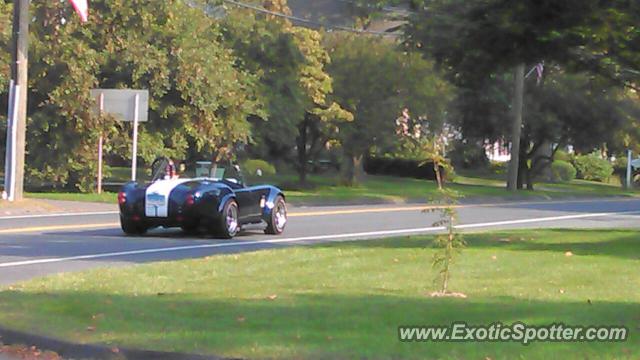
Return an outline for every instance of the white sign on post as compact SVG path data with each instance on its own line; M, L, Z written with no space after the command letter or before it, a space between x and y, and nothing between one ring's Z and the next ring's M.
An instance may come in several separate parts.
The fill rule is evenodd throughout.
M148 90L118 89L92 89L91 96L97 100L102 94L103 98L103 111L113 116L120 121L131 122L135 122L135 96L139 95L138 122L144 122L148 121L148 109L149 95Z
M149 95L148 90L120 89L92 89L91 95L96 101L98 111L112 115L119 121L133 122L133 133L132 162L131 177L132 181L136 181L137 157L137 149L138 127L139 122L144 122L148 121L148 111ZM98 152L101 153L101 148Z

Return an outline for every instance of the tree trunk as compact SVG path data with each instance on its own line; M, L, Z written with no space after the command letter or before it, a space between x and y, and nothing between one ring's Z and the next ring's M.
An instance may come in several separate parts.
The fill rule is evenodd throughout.
M528 159L528 155L525 147L520 146L519 159L517 183L517 189L520 190L524 189L525 184L529 184L530 173L529 175Z
M511 137L511 158L509 166L507 189L514 191L521 188L521 182L518 175L519 171L520 161L519 157L520 153L520 146L523 110L525 63L520 63L515 70L515 82L513 104L513 119Z
M440 190L444 189L443 188L443 182L441 173L440 168L437 164L437 163L434 162L434 170L437 182L438 188Z
M346 166L344 174L344 179L346 183L350 186L354 186L361 182L364 175L363 160L363 156L361 153L360 155L346 154Z
M298 126L299 133L297 139L297 148L298 166L297 166L299 178L299 182L302 184L306 184L307 178L307 171L308 167L307 162L307 135L308 121L305 116L305 120Z

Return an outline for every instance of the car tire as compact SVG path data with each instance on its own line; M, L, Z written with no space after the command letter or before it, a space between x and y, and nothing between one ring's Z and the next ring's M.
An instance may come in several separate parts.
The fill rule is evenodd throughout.
M217 228L215 232L219 237L226 239L230 239L234 237L240 230L240 226L238 214L238 205L235 200L231 199L226 202L220 215L219 222L217 225Z
M286 225L287 219L287 211L285 199L279 194L274 201L274 206L272 210L268 220L266 229L264 230L265 234L274 235L278 235L282 233Z
M130 235L142 235L146 233L147 227L142 224L138 222L134 222L133 220L127 219L124 216L120 215L120 220L121 228L125 234Z

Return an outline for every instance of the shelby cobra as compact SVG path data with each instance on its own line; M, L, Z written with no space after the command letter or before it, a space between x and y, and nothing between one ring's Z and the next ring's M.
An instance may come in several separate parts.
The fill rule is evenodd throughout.
M281 190L273 186L265 185L249 187L245 185L239 170L236 165L237 178L224 177L225 169L218 167L214 178L175 178L171 162L166 159L154 162L156 170L150 184L146 187L135 182L126 183L118 194L121 227L125 234L139 235L154 227L181 227L185 232L192 233L204 228L212 235L230 239L239 232L243 225L266 223L265 234L282 234L287 221L287 212L284 194Z

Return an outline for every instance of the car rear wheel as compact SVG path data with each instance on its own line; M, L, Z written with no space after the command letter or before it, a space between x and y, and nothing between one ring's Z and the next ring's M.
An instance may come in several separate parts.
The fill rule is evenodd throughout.
M229 239L235 236L240 230L240 224L238 218L238 203L234 200L228 200L224 206L219 221L217 235L225 239Z
M121 228L125 234L130 235L141 235L147 232L147 227L139 222L134 221L130 219L125 218L124 216L120 215L120 220Z
M287 211L286 204L284 198L279 194L274 201L274 207L271 212L270 218L267 222L267 226L265 230L265 234L276 235L281 234L284 230L287 220Z

